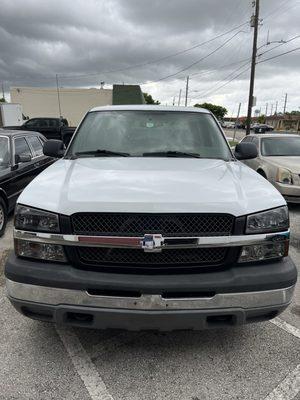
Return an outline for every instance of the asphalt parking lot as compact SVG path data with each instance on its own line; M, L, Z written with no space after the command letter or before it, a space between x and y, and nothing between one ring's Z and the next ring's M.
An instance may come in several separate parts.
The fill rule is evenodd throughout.
M272 322L262 323L229 329L192 332L159 333L155 332L100 331L81 329L65 329L46 323L33 321L21 316L14 310L5 296L4 281L1 275L0 280L0 302L1 306L0 321L1 330L0 343L0 399L24 399L133 400L185 400L256 399L279 400L300 399L300 284L293 303L286 312ZM291 255L300 270L300 206L293 206L291 210L292 242ZM10 221L5 237L0 240L0 258L2 265L8 249L12 247L12 221Z

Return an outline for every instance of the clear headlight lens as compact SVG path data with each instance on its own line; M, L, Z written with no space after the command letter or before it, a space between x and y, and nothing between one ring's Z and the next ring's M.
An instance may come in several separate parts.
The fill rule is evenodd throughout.
M17 205L15 213L15 229L34 231L47 232L59 232L59 220L58 215L50 212L44 211L29 207L21 205Z
M287 206L283 206L274 209L254 214L247 216L246 232L247 234L262 233L282 231L289 229L289 217L288 210Z
M276 179L276 181L280 183L292 185L293 183L292 177L292 173L288 170L284 168L278 168Z
M282 241L280 242L247 246L243 246L238 262L241 263L267 260L281 258L288 255L288 241Z
M36 243L24 240L19 239L15 239L15 252L17 256L18 256L43 260L50 261L63 262L67 262L65 255L62 245L58 245L43 243Z

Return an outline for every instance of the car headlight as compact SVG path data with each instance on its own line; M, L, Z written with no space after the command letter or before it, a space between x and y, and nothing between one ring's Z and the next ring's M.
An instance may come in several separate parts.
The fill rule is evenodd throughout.
M247 219L246 230L246 234L265 233L283 231L289 229L289 217L288 210L287 206L283 206L274 209L254 214L248 216Z
M44 211L26 206L21 205L17 205L15 212L15 227L16 229L32 231L49 232L54 232L58 233L60 231L59 224L59 218L57 214L46 211Z
M15 212L15 229L19 230L49 233L60 233L59 218L57 214L37 209L22 205L17 205ZM63 262L67 262L63 246L54 244L33 242L29 240L15 238L15 252L17 256L48 261Z
M287 169L283 168L278 168L276 179L277 182L285 184L292 185L293 183L292 177L292 173Z

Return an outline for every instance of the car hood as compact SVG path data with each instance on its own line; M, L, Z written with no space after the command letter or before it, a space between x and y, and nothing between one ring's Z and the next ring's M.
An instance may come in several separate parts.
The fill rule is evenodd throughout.
M62 159L54 163L44 171L28 185L19 198L19 203L67 215L77 212L209 212L229 213L238 216L286 204L285 200L271 184L248 167L237 161L227 162L220 160L180 158L170 158L100 157L71 160Z
M287 168L289 170L293 173L299 174L300 172L300 157L296 156L285 156L287 157L281 156L272 156L268 157L265 157L266 160L279 167Z

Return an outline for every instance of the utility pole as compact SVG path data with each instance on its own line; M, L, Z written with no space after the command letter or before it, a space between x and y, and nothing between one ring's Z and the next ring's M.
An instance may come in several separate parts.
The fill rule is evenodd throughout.
M181 100L182 89L180 89L179 94L178 102L178 106L180 106Z
M273 113L273 104L271 104L271 112L270 114L272 117Z
M283 114L287 113L286 112L287 98L287 92L285 95L284 105Z
M265 114L265 116L267 116L268 108L268 103L266 103Z
M246 135L249 135L250 133L251 117L252 113L253 97L254 86L255 72L256 63L257 47L258 27L259 17L259 0L254 0L253 5L255 2L255 13L256 14L252 15L251 22L251 27L254 27L253 44L252 55L251 68L250 81L249 94L248 107L247 118Z
M241 107L241 103L239 103L238 111L235 124L234 131L233 141L235 141L236 132L237 126L239 119L240 111Z
M4 82L2 82L2 96L5 102L5 97L4 86Z
M57 94L58 102L59 114L59 118L63 117L62 116L61 111L60 94L59 91L58 78L58 74L56 74L56 80Z
M275 110L275 114L277 115L278 101L276 101Z
M187 76L186 81L186 85L185 100L185 107L187 107L188 94L189 86L189 76Z
M175 106L175 101L176 97L174 95L173 100L173 101L172 105Z

